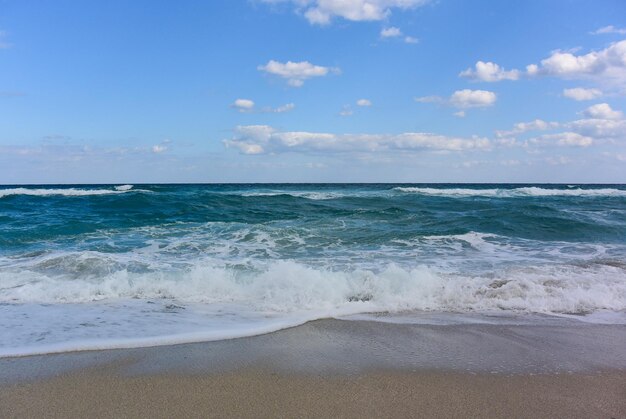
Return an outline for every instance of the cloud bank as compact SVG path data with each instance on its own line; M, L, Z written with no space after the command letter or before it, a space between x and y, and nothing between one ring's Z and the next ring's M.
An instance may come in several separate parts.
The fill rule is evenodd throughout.
M489 139L475 136L468 138L452 137L430 133L409 132L400 134L339 134L298 131L281 131L266 125L253 125L235 127L234 137L223 141L225 147L235 149L244 154L260 154L290 152L325 152L329 153L348 152L416 151L423 150L446 151L481 150L487 150L491 148L491 143Z

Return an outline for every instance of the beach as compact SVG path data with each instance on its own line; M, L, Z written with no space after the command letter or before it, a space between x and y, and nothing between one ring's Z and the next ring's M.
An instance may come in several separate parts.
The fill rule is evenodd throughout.
M517 417L594 417L619 418L626 415L626 328L622 325L577 324L569 322L559 325L422 325L327 319L261 336L212 342L120 350L92 351L0 359L0 412L3 417Z
M0 418L571 418L626 419L626 0L584 1L410 0L0 1L0 115Z

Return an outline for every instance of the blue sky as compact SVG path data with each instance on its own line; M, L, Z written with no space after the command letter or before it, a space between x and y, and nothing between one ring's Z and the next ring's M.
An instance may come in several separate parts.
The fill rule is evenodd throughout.
M626 182L626 1L295 0L161 1L0 1L0 183L272 182Z

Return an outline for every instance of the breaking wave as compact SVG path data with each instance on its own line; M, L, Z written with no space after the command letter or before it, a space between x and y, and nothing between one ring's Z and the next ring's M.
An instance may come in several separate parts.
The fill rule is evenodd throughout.
M440 188L414 187L394 187L395 191L406 193L414 193L428 195L459 197L481 196L488 197L519 197L562 196L574 197L615 196L626 196L626 190L611 188L585 189L580 188L572 189L548 189L537 187L525 187L510 189L499 189L494 188L490 189Z
M48 189L40 188L27 188L19 187L21 188L0 189L0 198L8 196L17 195L40 196L84 196L101 195L120 194L133 191L140 191L138 190L132 190L133 185L122 185L116 187L113 189L91 189L69 188L52 188Z
M409 269L392 264L377 272L366 269L336 271L331 268L316 268L292 261L273 261L246 271L236 267L213 266L204 261L181 271L150 270L133 262L118 260L110 256L90 253L68 255L45 259L30 268L15 271L3 269L0 273L0 303L83 303L97 301L127 299L168 299L182 303L241 303L260 311L283 313L305 310L346 310L357 312L382 311L394 312L410 310L463 312L502 310L530 313L585 313L601 310L626 311L626 267L618 264L589 263L585 265L560 265L511 269L492 275L477 276L446 273L424 266ZM63 275L54 275L61 270Z
M127 184L125 185L120 185L115 187L115 190L120 191L127 191L131 190L134 186L134 185Z
M260 197L283 196L291 196L300 198L304 198L314 200L324 200L340 198L346 195L335 192L326 192L304 191L277 191L273 192L246 192L239 195L246 197Z

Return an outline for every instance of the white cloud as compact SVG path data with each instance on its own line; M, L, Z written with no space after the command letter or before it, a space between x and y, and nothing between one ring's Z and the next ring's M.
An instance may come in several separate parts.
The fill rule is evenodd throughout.
M492 106L497 100L497 96L494 92L482 90L478 90L462 89L454 92L448 99L437 96L427 96L414 98L415 101L421 103L430 103L447 104L457 108L462 109Z
M622 119L615 120L609 119L586 118L573 121L566 124L567 128L583 135L598 139L619 139L626 140L626 120Z
M494 143L500 146L508 148L513 147L519 145L519 144L515 138L507 137L505 138L499 138L494 141Z
M503 146L524 146L533 145L544 146L549 145L576 146L586 147L598 143L608 144L620 140L626 141L626 119L621 111L613 110L607 103L601 103L588 108L581 113L585 118L563 123L549 122L538 119L534 121L518 123L514 125L512 130L495 132L496 138L495 144ZM524 142L518 142L515 137L520 134L532 131L542 131L561 129L565 132L539 136Z
M589 118L599 119L612 120L620 119L623 117L623 113L621 111L613 110L608 103L601 103L592 106L586 109L583 113L583 115Z
M248 99L237 99L231 106L237 110L242 113L283 113L291 111L295 108L295 104L291 103L286 104L275 108L270 107L266 107L259 109L255 108L255 101Z
M398 37L402 36L402 32L399 28L395 27L391 27L387 28L383 28L380 33L380 36L383 38Z
M334 17L340 17L352 21L379 21L388 17L394 9L406 10L418 7L428 3L428 0L260 0L266 3L290 3L295 6L297 12L303 14L306 19L312 24L317 24L324 25L329 24Z
M615 139L626 140L626 120L622 111L613 110L606 102L588 107L582 114L585 118L573 121L566 124L568 129L579 134L599 140Z
M268 126L240 126L235 129L234 138L222 141L227 148L234 148L245 154L277 153L290 151L299 152L364 152L401 151L418 151L423 150L444 151L487 150L491 149L491 143L487 138L475 137L467 138L451 137L429 133L375 134L339 134L304 132L283 132Z
M626 141L626 119L621 111L613 110L608 104L602 103L587 108L582 114L585 118L563 123L547 122L540 120L515 124L513 130L507 131L496 131L496 145L506 145L500 141L509 141L511 146L521 145L526 146L530 145L547 146L553 145L587 147L593 144L612 144L617 140ZM519 134L531 131L538 131L551 130L561 128L563 132L536 137L522 143L516 141L514 137Z
M452 95L449 100L452 105L458 108L489 107L493 105L496 101L497 97L495 93L490 91L463 89L464 90L455 91Z
M453 115L460 118L464 118L466 115L465 111L459 111L454 113L453 114Z
M261 154L265 152L262 146L258 144L252 144L244 142L230 141L225 141L224 144L228 147L233 147L238 149L242 154L252 155Z
M541 61L541 66L538 67L538 71L546 74L562 76L576 76L587 73L592 73L598 71L601 66L596 53L591 53L584 55L577 56L572 53L559 51L555 52L549 57Z
M593 35L608 34L619 34L623 35L626 34L626 28L617 28L612 25L608 25L608 26L603 27L596 30L597 31L589 32Z
M580 55L576 55L571 52L559 51L554 52L551 56L541 61L540 65L532 68L528 75L543 75L554 76L566 79L574 79L595 78L599 80L606 81L612 80L621 83L626 82L626 39L612 44L606 48L598 51L592 51L586 54Z
M534 64L527 65L525 73L519 70L506 71L496 64L491 62L484 62L480 61L476 63L475 69L470 68L460 73L460 76L482 81L518 80L522 75L531 77L540 76L552 76L567 79L591 79L606 84L626 84L626 39L611 44L604 49L578 55L573 51L556 50L548 58L541 60L540 65Z
M591 138L577 133L571 132L561 132L563 133L551 134L547 134L531 140L533 142L544 143L545 145L549 145L553 144L561 146L587 147L593 144L594 140Z
M240 112L249 112L254 108L255 104L255 102L251 100L247 99L236 99L232 106L238 110Z
M556 128L560 125L555 122L547 122L540 119L536 119L536 120L528 122L522 122L514 124L513 129L508 131L504 130L500 131L496 131L496 137L500 138L504 138L513 137L519 134L525 133L531 131L543 131Z
M534 76L538 74L539 70L539 66L535 64L531 64L526 66L526 74L529 76Z
M159 144L152 146L151 150L153 151L151 152L158 154L166 151L168 148L167 146Z
M417 44L420 40L416 38L411 36L404 36L402 32L399 28L395 27L390 27L386 28L383 28L380 33L380 37L384 39L389 38L395 38L404 37L402 42L409 44Z
M355 113L351 105L344 105L342 109L339 113L339 116L346 117L351 116ZM360 107L368 107L372 105L371 101L367 99L360 99L356 101L356 105Z
M297 62L287 61L285 64L274 60L270 60L266 65L257 66L258 70L286 79L289 85L295 87L299 87L303 85L305 80L315 77L322 77L327 75L330 73L339 73L340 69L315 65L314 65L307 61Z
M517 80L520 76L520 70L514 70L506 71L498 65L492 62L488 62L478 61L475 65L475 69L469 68L459 74L459 76L468 78L476 81L493 82L504 80Z
M251 126L238 126L235 130L237 135L236 139L230 140L224 140L223 143L227 148L236 148L243 154L260 154L264 152L264 148L260 144L265 143L274 130L271 127L262 125L253 125Z
M578 87L578 88L563 89L563 95L568 98L578 101L592 100L602 96L602 91L598 89L594 88L582 88Z

